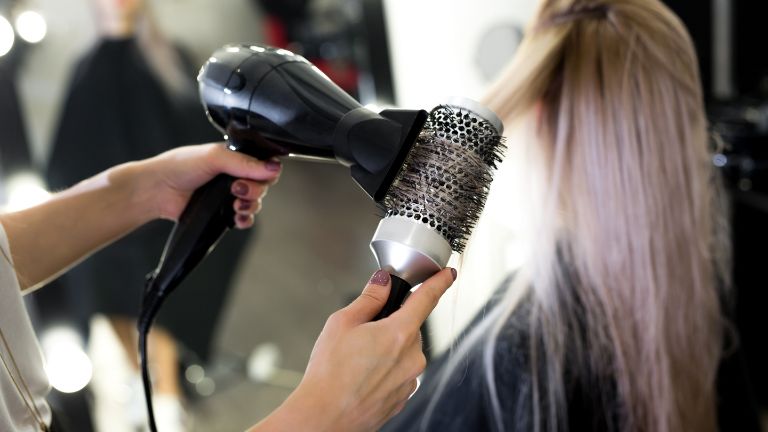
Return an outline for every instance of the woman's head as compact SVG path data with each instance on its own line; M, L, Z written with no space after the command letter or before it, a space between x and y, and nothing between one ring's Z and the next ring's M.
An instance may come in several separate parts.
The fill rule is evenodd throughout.
M658 0L544 0L510 67L490 92L486 103L511 125L528 123L533 137L519 153L531 156L526 175L544 191L535 197L533 234L538 240L523 275L534 296L532 328L542 336L539 348L548 360L534 376L544 377L540 415L551 419L563 415L565 356L580 352L593 370L607 372L620 397L623 426L633 430L714 430L714 378L722 343L717 280L726 281L727 250L715 175L708 154L706 122L694 48L681 21ZM583 336L572 330L586 325Z
M145 11L145 0L92 0L92 2L98 25L101 32L109 36L116 37L124 37L133 35L136 30Z

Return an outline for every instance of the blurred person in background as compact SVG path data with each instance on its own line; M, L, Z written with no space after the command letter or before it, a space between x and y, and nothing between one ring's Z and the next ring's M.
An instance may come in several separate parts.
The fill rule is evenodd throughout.
M423 385L403 411L383 428L387 431L717 431L759 431L760 427L729 316L730 266L729 230L719 177L712 162L696 56L685 26L658 0L544 0L509 68L492 88L486 102L513 130L507 156L498 177L518 180L493 183L487 209L494 200L513 202L527 218L523 242L528 247L522 267L508 277L451 351L428 366ZM470 242L466 254L502 254L505 243L480 251ZM475 234L492 219L511 218L510 214L485 214ZM472 288L473 275L465 271L457 289ZM510 238L499 230L498 238Z
M55 136L46 175L51 190L63 189L119 163L146 158L177 146L220 139L220 135L207 121L198 99L195 78L198 67L160 31L145 0L90 0L100 37L77 64ZM171 226L167 221L154 221L84 261L57 282L65 287L83 328L87 328L94 314L105 314L124 350L133 373L126 384L132 389L130 399L111 395L121 386L93 384L97 407L102 402L113 405L116 399L127 405L118 411L127 412L126 427L138 427L146 423L138 366L136 323L145 277L156 265ZM159 315L158 324L149 341L155 378L157 417L161 430L171 432L185 429L182 388L179 379L180 356L187 352L197 364L207 360L215 327L248 237L244 232L225 237L214 253L197 269ZM102 421L97 414L97 427L103 428ZM95 380L104 375L96 371Z

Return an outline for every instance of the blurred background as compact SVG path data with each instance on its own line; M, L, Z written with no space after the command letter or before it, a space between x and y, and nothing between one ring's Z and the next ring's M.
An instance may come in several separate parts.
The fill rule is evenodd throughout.
M535 0L181 0L0 0L0 202L7 211L42 201L50 191L64 188L104 167L180 145L216 140L218 134L207 124L195 95L194 76L212 51L228 42L249 42L283 47L305 56L352 96L373 109L391 106L428 109L455 94L481 100L485 88L511 58L536 7ZM165 334L172 385L170 402L158 407L180 431L244 430L276 407L299 381L315 339L328 315L353 299L377 266L367 246L379 220L377 209L351 181L342 166L287 161L280 184L271 189L253 231L233 234L191 277L197 281L179 289L171 298L161 327ZM690 30L696 44L717 155L713 161L727 177L734 221L736 299L734 316L756 400L768 409L768 346L763 332L768 328L768 297L762 272L768 233L768 58L763 42L768 39L768 3L744 0L668 1ZM43 346L54 391L52 402L66 411L74 431L138 431L142 422L143 402L126 328L132 328L130 309L137 310L144 275L152 270L171 224L161 223L80 265L73 273L26 298ZM425 330L431 354L445 349L498 281L491 280L450 290ZM465 264L491 267L516 261L514 249ZM477 245L494 238L493 231L476 232ZM511 221L516 208L507 200L487 204L508 207Z

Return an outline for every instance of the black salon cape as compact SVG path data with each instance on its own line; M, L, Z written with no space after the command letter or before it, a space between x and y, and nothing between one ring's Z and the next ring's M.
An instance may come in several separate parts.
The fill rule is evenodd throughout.
M60 120L46 174L49 186L55 190L63 189L119 163L150 157L176 146L221 140L221 136L208 122L197 98L194 82L190 77L189 96L171 98L151 72L134 39L102 39L82 59L76 67ZM137 318L146 275L155 268L172 225L166 221L154 221L94 255L63 276L58 283L65 285L82 321L96 313ZM213 252L170 297L158 318L158 324L168 329L186 346L203 358L207 357L213 332L241 252L246 242L248 233L230 232ZM187 67L191 78L196 73L197 68L191 64Z
M524 301L503 330L495 351L496 374L495 379L502 415L502 428L495 424L490 395L485 380L481 349L476 347L464 358L451 376L449 383L430 416L426 417L427 409L436 390L441 371L446 367L447 355L443 355L430 364L424 374L422 385L408 403L403 411L388 422L381 430L385 432L403 431L456 432L507 431L529 432L534 430L529 334L527 330L530 302ZM573 432L619 431L616 398L611 385L600 385L589 371L581 376L575 376L568 371L568 364L573 364L566 361L567 430ZM718 372L718 420L721 431L760 432L759 420L755 401L748 383L740 350L736 349L725 356ZM482 315L482 310L470 325L470 329L478 323ZM542 422L540 430L547 431L547 424ZM421 422L426 419L424 429ZM562 426L557 430L566 430Z

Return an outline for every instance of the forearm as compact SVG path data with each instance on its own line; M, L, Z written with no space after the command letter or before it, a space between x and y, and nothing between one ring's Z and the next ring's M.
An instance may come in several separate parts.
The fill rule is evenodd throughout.
M339 430L334 424L336 420L335 410L323 398L328 396L321 393L308 397L302 395L301 385L274 411L267 417L249 429L248 432L288 432L302 430L311 430L321 432Z
M7 234L16 271L22 288L37 286L53 278L90 254L157 216L151 193L152 188L139 174L141 162L120 165L82 182L65 191L56 194L47 202L32 208L0 216L0 220Z

